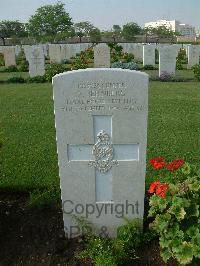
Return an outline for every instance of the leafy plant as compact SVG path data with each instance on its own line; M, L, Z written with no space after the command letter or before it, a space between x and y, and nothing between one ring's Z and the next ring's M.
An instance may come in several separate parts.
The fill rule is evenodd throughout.
M20 52L17 57L16 61L18 66L19 71L23 72L27 72L29 67L29 64L27 60L26 59L24 51L20 51Z
M181 61L186 59L186 53L185 49L183 49L181 48L178 53L177 59Z
M9 77L8 82L13 83L24 83L27 81L21 76L14 76L10 78Z
M90 259L96 266L109 265L119 265L129 261L129 262L137 258L135 254L135 250L141 242L141 234L142 236L141 228L141 224L139 220L135 219L136 220L126 220L127 222L125 225L118 228L117 239L111 239L105 238L92 234L91 232L85 236L86 244L86 249L77 255L77 258L82 261L86 259Z
M57 63L48 65L47 69L46 70L45 77L47 81L51 82L53 76L57 75L55 74L63 73L65 71L65 67L61 64L55 64Z
M192 67L192 69L195 77L199 82L200 80L200 64L197 64Z
M184 69L180 59L177 58L176 63L176 69L179 70L183 70Z
M46 76L44 75L45 76L41 76L29 77L27 80L27 82L32 83L42 83L46 82Z
M9 66L3 70L5 71L3 72L18 72L18 68L16 66L12 65L13 66Z
M94 51L92 47L91 47L89 48L88 48L84 51L86 56L86 58L90 59L94 59Z
M72 64L72 68L73 70L84 69L88 67L88 62L83 54L81 54L80 57L76 57L73 63Z
M0 66L4 66L5 64L4 57L3 53L0 53Z
M124 69L137 70L139 69L139 66L135 63L134 62L124 63L120 61L116 62L114 62L111 66L111 68L120 68Z
M155 63L158 64L159 64L159 51L156 47L155 52Z
M28 61L25 61L21 62L21 63L18 68L20 72L27 72L29 70L29 66Z
M134 55L130 53L125 52L124 54L123 52L122 59L123 59L125 63L129 63L130 62L134 59Z
M151 65L146 65L142 68L145 70L155 70L157 68L155 66Z
M159 240L161 248L161 256L166 263L171 258L176 259L180 264L185 265L191 263L195 260L200 260L200 225L199 227L200 219L199 213L200 195L200 174L192 170L191 166L180 159L175 160L169 163L167 163L163 157L160 157L149 160L154 169L161 171L158 178L153 182L152 182L148 191L152 195L149 202L150 206L149 217L153 217L154 219L151 225L159 235Z
M136 63L132 62L128 62L130 63L125 63L124 65L124 69L137 70L139 70L139 67Z
M124 62L118 61L116 62L115 62L111 64L111 68L122 68L123 69L124 64L122 63Z
M123 47L119 45L116 43L108 43L109 48L110 46L111 56L111 61L114 62L119 61L122 55L122 53Z

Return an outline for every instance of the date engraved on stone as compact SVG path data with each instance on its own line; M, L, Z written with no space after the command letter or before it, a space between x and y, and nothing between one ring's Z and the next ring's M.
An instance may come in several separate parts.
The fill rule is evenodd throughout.
M108 133L107 133L103 130L101 130L97 135L97 141L94 145L92 151L93 156L94 154L95 160L93 161L89 161L89 164L87 164L91 167L93 166L98 170L103 173L104 173L111 169L113 165L117 165L119 164L117 160L113 160L114 151L113 150L113 145L108 141L110 141L110 137Z

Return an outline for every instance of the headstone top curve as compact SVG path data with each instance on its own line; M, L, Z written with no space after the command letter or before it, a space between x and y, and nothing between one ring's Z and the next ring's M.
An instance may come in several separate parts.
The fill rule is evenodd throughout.
M116 68L89 68L85 69L82 69L69 71L58 74L55 75L52 79L53 81L60 77L61 77L78 73L92 72L91 73L96 71L101 72L114 72L112 71L118 72L131 73L136 74L140 74L142 76L149 78L149 75L146 73L139 71L126 69Z

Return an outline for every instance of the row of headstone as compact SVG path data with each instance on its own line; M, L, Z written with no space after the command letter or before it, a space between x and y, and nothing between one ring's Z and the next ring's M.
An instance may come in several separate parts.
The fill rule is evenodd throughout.
M182 46L181 44L168 45L164 44L160 44L156 46L155 44L130 44L126 43L122 45L123 47L124 52L126 52L134 54L134 58L138 61L143 61L143 66L150 65L156 66L155 65L155 49L157 48L159 52L159 77L163 74L175 75L176 65L176 58L178 55L179 50L183 47ZM186 50L187 48L188 62L188 69L189 69L194 65L199 63L200 50L200 46L198 45L187 45ZM142 52L142 60L141 59L141 49L143 49Z
M82 44L49 44L49 52L50 62L55 63L60 63L65 60L69 60L70 58L74 57L82 51L83 51L91 46L91 44L89 43L84 43Z
M26 45L22 47L24 49L27 61L29 62L29 70L30 76L43 75L44 71L44 57L49 55L50 59L50 63L61 63L65 60L68 60L73 57L77 54L89 47L90 44L51 44L47 45L46 44L42 45L34 46ZM163 72L174 76L176 67L176 59L178 52L182 46L177 44L173 45L160 44L156 46L159 51L159 77ZM137 61L143 61L143 65L151 65L155 66L155 52L156 44L140 44L126 43L122 45L125 52L132 53ZM94 67L110 67L110 48L105 44L98 44L94 49ZM5 67L12 66L16 66L16 55L18 55L21 50L21 46L5 46L0 49L4 55L5 63ZM188 45L184 47L187 48L188 62L188 70L194 65L199 63L200 47L199 45Z

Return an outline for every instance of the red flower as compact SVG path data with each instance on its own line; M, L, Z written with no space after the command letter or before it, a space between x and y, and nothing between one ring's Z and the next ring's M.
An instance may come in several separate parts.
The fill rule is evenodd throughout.
M157 186L156 191L156 195L157 195L162 198L165 198L166 196L167 191L168 189L168 185L166 184L159 184L161 185Z
M153 168L159 170L157 169L161 169L165 167L166 167L166 163L165 158L161 157L157 157L152 159L151 158L150 163L153 167Z
M148 189L148 193L156 193L156 195L162 198L165 198L166 196L167 191L168 189L168 185L166 184L161 184L160 181L157 181L153 182L150 186L149 191Z
M148 193L154 193L155 192L158 185L160 185L160 181L157 181L153 182L150 186L150 187L148 191Z
M178 160L175 160L169 163L169 165L167 167L168 170L173 172L173 171L177 170L184 164L184 160L180 159L176 159Z

